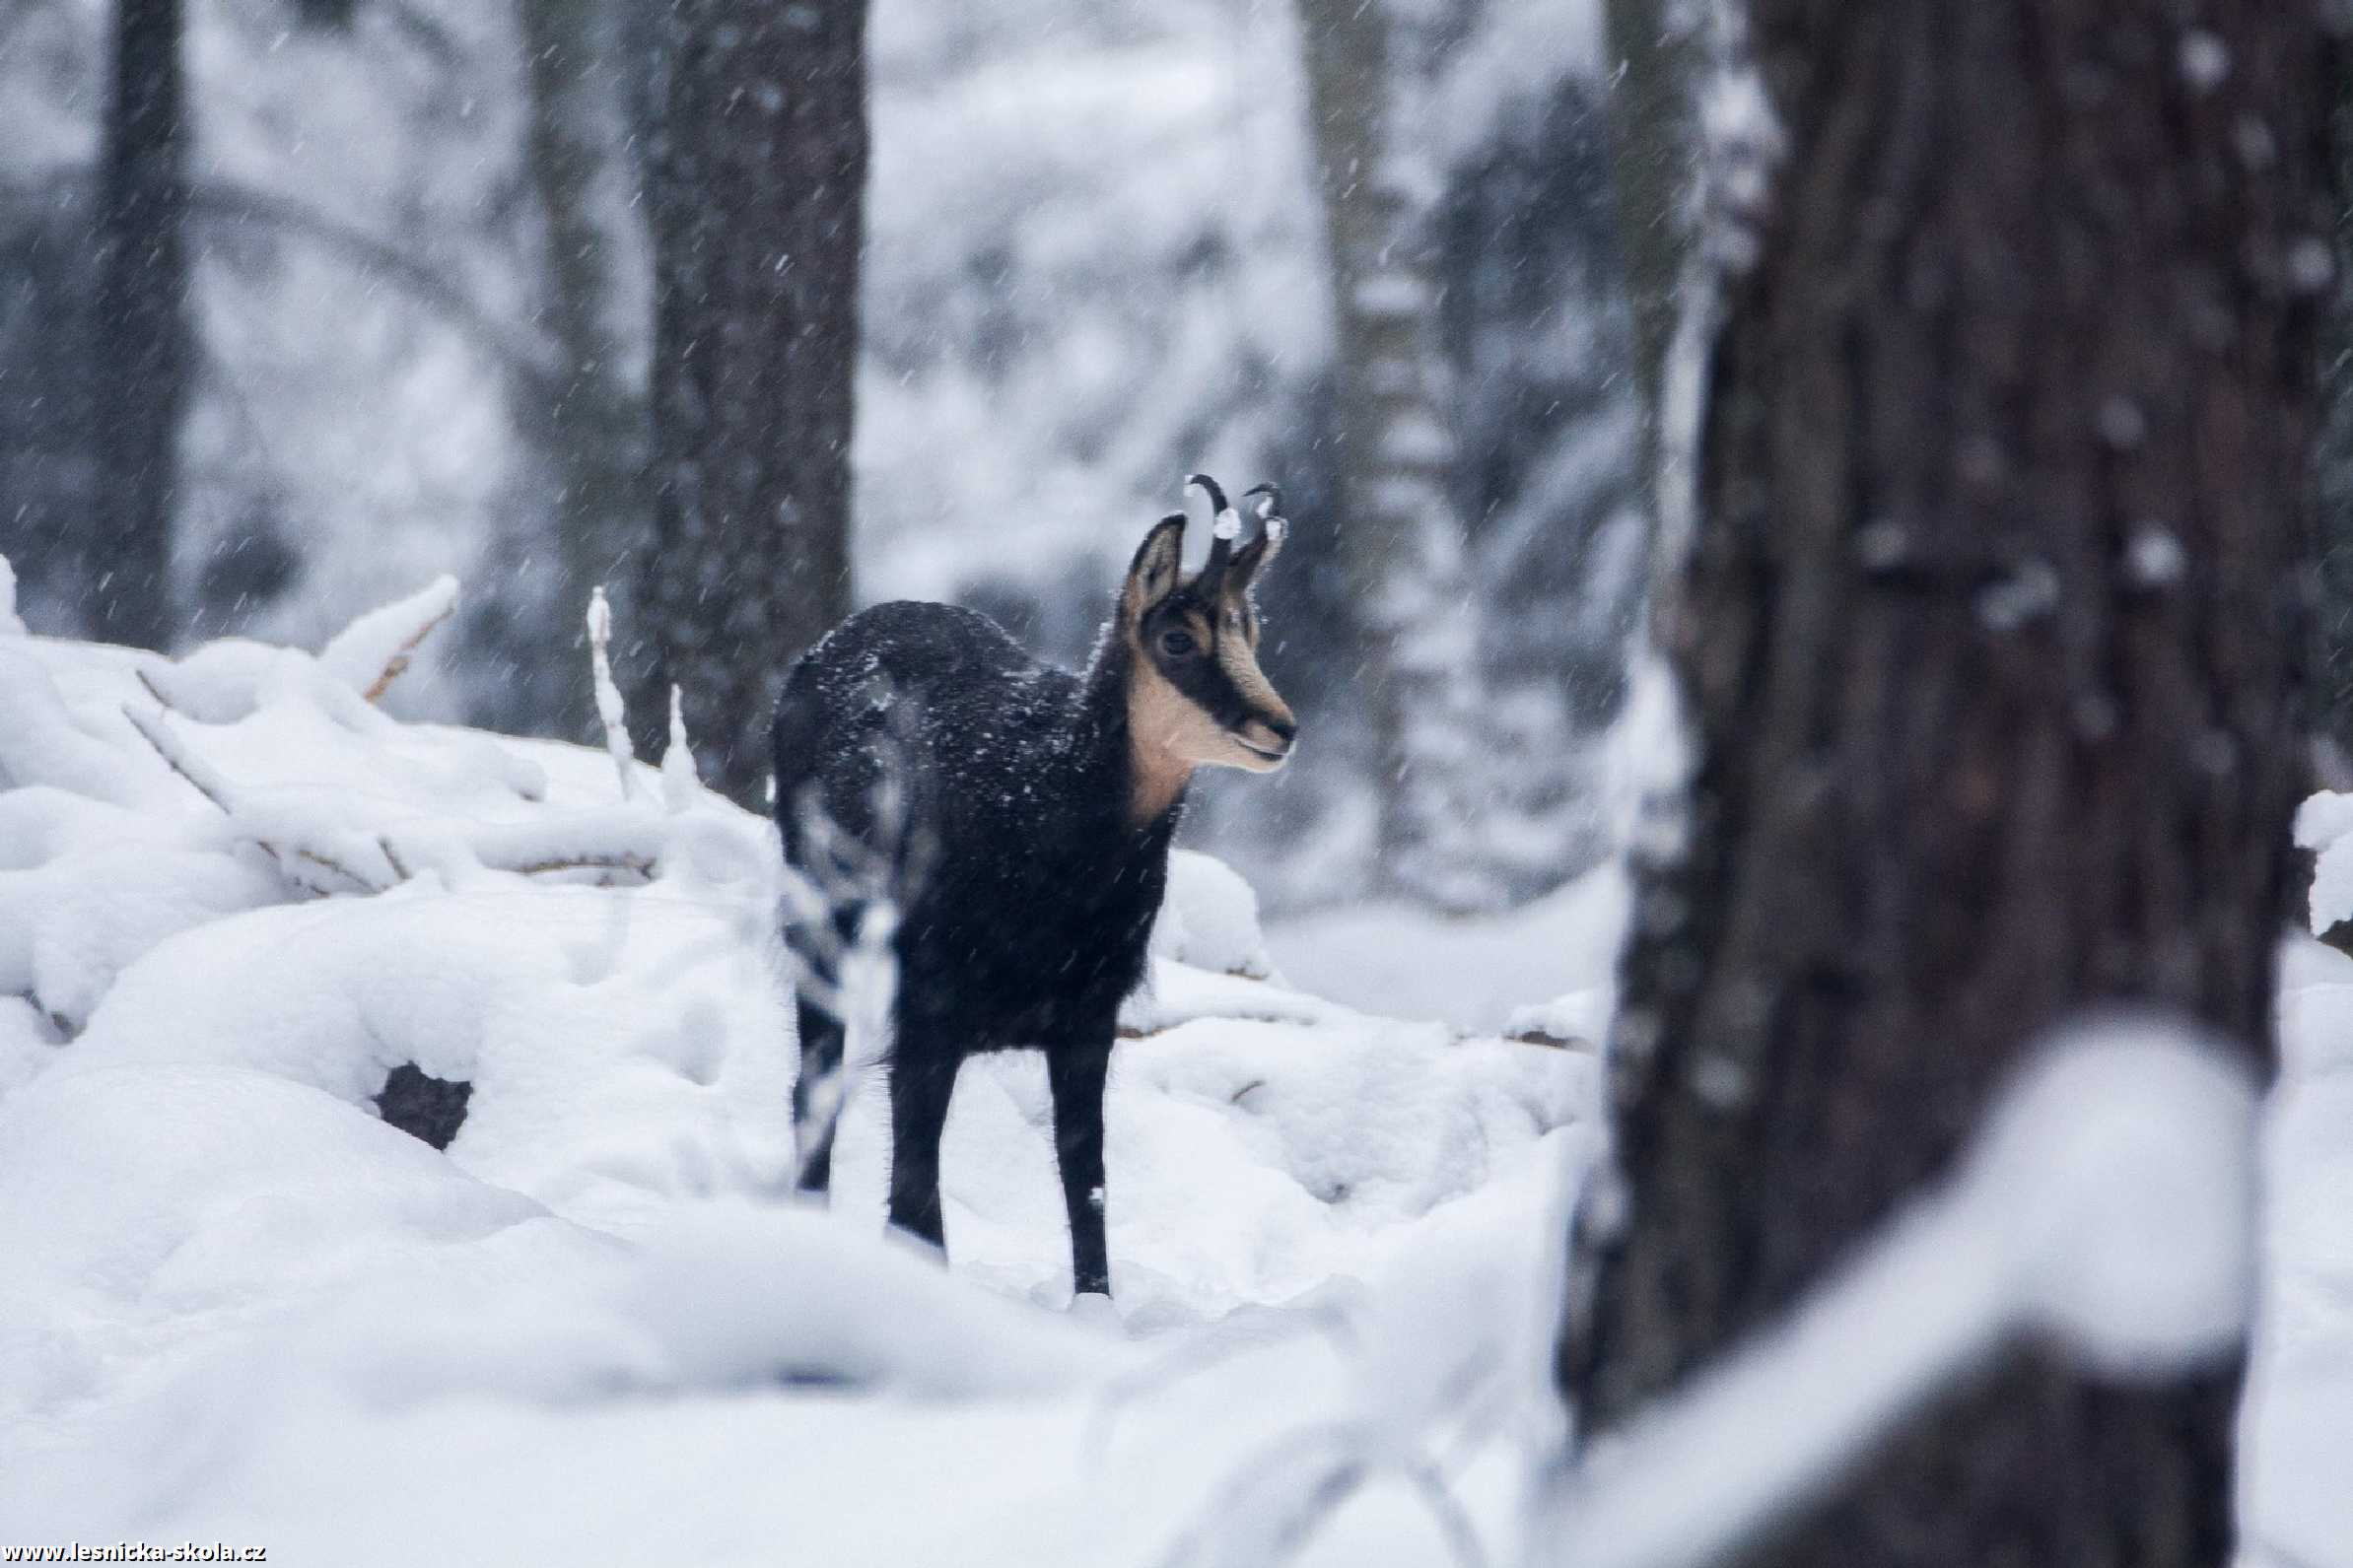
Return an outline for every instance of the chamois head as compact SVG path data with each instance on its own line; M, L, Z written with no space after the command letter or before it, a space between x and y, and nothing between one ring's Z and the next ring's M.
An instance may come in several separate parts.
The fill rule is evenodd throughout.
M1287 761L1296 731L1295 717L1258 666L1259 620L1250 592L1255 578L1281 548L1286 524L1279 514L1280 493L1269 484L1251 490L1262 526L1249 543L1237 545L1242 521L1213 480L1194 474L1187 487L1203 492L1214 515L1212 547L1201 572L1186 579L1180 567L1186 516L1180 512L1164 517L1147 535L1134 558L1121 594L1118 632L1130 645L1129 722L1139 768L1139 811L1146 815L1166 804L1195 766L1219 765L1269 773Z

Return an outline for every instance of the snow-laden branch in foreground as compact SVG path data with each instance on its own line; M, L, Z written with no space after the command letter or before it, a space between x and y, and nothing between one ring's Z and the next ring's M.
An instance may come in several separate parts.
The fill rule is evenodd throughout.
M381 839L371 843L341 828L315 811L259 808L177 735L162 711L149 715L130 705L122 706L123 716L159 756L177 775L225 814L239 835L258 847L297 889L316 897L348 892L380 893L399 879L391 852Z
M445 575L409 597L362 614L326 644L318 655L318 665L372 702L378 701L410 665L417 649L431 633L452 616L458 601L459 586L455 578Z
M2353 794L2319 791L2303 802L2294 819L2294 845L2318 852L2309 897L2309 928L2315 936L2325 938L2334 925L2353 918Z
M748 836L657 813L642 803L508 823L462 820L408 820L379 828L356 826L340 800L306 789L245 789L201 756L160 712L150 714L125 704L122 714L165 763L222 812L235 836L259 848L300 892L312 896L381 892L428 869L453 884L475 870L533 875L573 872L650 880L681 853L701 864L727 865L766 849Z
M590 651L594 697L608 752L616 769L622 800L635 798L635 756L626 729L626 705L611 672L609 649L612 626L611 610L602 585L593 586L585 617Z
M18 613L16 604L17 580L13 567L4 554L0 556L0 636L25 636L28 629Z
M1780 1515L1818 1497L1920 1402L2022 1337L2053 1341L2090 1372L2127 1380L2162 1379L2226 1353L2242 1339L2251 1309L2255 1268L2255 1089L2239 1063L2212 1039L2167 1019L2114 1016L2065 1028L1998 1103L1958 1177L1919 1203L1781 1325L1558 1475L1539 1502L1530 1539L1540 1560L1569 1568L1670 1568L1714 1560Z
M800 841L799 864L775 863L778 913L787 938L776 947L797 998L837 1019L844 1029L840 1058L822 1064L803 1055L803 1072L816 1068L816 1077L796 1089L796 1188L831 1150L837 1126L854 1082L889 1056L900 974L895 939L900 913L930 865L930 835L911 815L904 738L894 728L877 748L877 776L869 799L870 840L844 832L812 791L795 802Z
M660 767L665 806L674 814L686 811L696 802L700 791L700 778L684 720L682 688L674 682L670 689L668 741Z

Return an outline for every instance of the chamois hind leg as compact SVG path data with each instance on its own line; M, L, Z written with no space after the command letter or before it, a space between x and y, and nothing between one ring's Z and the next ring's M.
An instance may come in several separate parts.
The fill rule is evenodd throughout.
M849 1087L840 1078L843 1062L845 1031L839 1019L805 998L796 998L797 1030L800 1048L800 1067L793 1089L793 1111L796 1157L799 1163L798 1191L823 1194L829 1191L832 1154L839 1110ZM831 1108L817 1104L820 1088L830 1084Z
M896 1045L889 1070L892 1139L892 1155L889 1216L891 1223L938 1247L945 1248L938 1174L940 1141L960 1062L960 1055L907 1049L911 1042L902 1040Z
M1109 1030L1099 1043L1052 1046L1046 1053L1053 1106L1057 1157L1071 1232L1074 1294L1110 1294L1104 1204L1103 1106L1110 1051Z

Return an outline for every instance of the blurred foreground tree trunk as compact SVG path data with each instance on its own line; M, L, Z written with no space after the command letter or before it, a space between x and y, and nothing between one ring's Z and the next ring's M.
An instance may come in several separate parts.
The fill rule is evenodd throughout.
M1362 630L1360 681L1369 701L1380 807L1378 862L1400 891L1442 907L1465 910L1496 906L1504 890L1479 846L1483 753L1477 730L1477 626L1469 600L1464 526L1453 506L1455 450L1426 211L1435 175L1416 162L1418 140L1399 125L1419 96L1403 31L1381 0L1300 0L1311 134L1315 145L1334 295L1341 541L1351 598Z
M2321 561L2319 708L2323 734L2328 741L2326 787L2353 788L2353 70L2338 70L2329 106L2331 171L2334 177L2334 253L2336 270L2322 341L2324 411L2315 473L2320 520Z
M2316 310L2328 280L2322 37L2314 4L2207 7L2196 26L2096 0L1755 0L1752 44L1787 147L1750 269L1730 277L1703 425L1699 534L1658 624L1691 705L1699 751L1681 854L1641 868L1613 1057L1619 1170L1581 1220L1561 1368L1586 1426L1606 1431L1795 1302L1847 1248L1947 1164L2031 1034L2076 1007L2116 996L2182 1008L2261 1052L2270 1037L2275 943L2290 903L2289 818L2304 786ZM1752 1560L1805 1564L2218 1564L2231 1556L2230 1443L2237 1366L2165 1390L2093 1389L2036 1361L1922 1415L1846 1491Z
M670 683L683 687L688 725L713 785L756 807L767 772L766 740L772 700L786 665L843 616L850 606L850 452L864 193L867 160L864 0L679 0L667 13L665 112L651 175L657 323L652 374L654 539L641 579L640 627L653 646L655 682L636 712L657 721Z
M96 506L85 552L92 565L91 633L103 640L162 648L176 631L171 580L172 521L176 486L176 446L193 357L185 311L190 275L185 236L189 128L184 104L181 0L117 0L114 15L111 92L104 122L92 349L94 409L89 439L98 460Z

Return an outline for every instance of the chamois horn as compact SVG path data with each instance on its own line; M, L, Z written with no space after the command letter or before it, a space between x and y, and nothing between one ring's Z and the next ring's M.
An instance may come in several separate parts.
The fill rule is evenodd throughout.
M1216 482L1206 474L1197 473L1187 476L1187 489L1200 488L1213 510L1212 547L1198 579L1205 590L1213 590L1223 576L1240 530L1240 519Z

